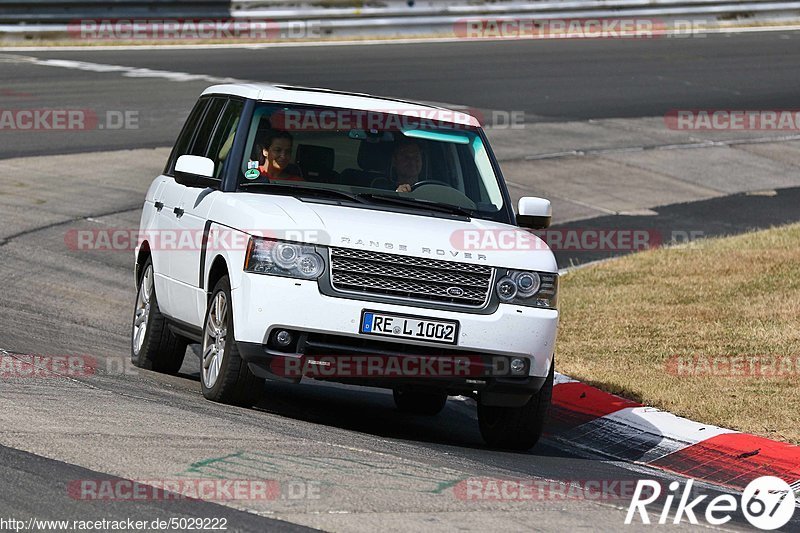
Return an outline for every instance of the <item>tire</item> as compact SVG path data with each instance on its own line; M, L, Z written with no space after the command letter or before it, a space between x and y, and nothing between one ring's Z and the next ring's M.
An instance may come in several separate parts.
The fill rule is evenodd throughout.
M554 377L554 364L551 364L551 370L545 382L539 392L531 397L527 403L520 407L500 407L478 404L478 418L481 435L489 447L516 450L527 450L533 447L538 441L543 431L547 418L548 410L551 402Z
M141 275L137 287L137 296L132 324L131 347L131 361L134 366L167 374L177 374L181 367L185 356L188 341L172 332L167 326L166 319L160 311L155 290L154 275L152 260L148 258L142 269Z
M229 278L225 276L219 280L213 290L204 322L201 362L201 385L203 396L211 401L228 404L249 407L258 402L263 392L264 380L256 377L249 369L247 364L241 357L235 339L234 331L231 293Z
M436 415L442 411L446 404L447 398L447 394L442 392L432 392L412 391L401 389L394 389L393 394L396 407L401 411L414 414L430 416Z

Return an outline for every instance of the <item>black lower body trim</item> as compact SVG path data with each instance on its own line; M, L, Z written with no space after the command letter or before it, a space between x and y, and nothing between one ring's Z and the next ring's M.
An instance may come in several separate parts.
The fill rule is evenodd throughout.
M167 325L172 332L193 342L202 343L203 341L203 331L202 329L187 323L169 317L165 317L167 321Z
M527 360L518 377L512 373L510 363L513 357L458 350L380 342L364 339L340 336L302 333L291 354L259 343L238 342L240 354L255 374L262 378L298 383L303 377L355 385L392 389L403 388L444 391L449 395L480 395L495 404L504 402L509 399L514 403L524 402L541 389L547 377L528 376Z

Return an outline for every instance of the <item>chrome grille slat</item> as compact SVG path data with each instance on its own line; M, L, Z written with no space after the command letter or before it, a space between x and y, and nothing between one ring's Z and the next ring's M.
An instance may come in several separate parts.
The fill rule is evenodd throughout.
M494 269L490 266L469 264L369 251L340 248L330 248L331 272L330 276L332 287L337 291L387 296L411 301L434 302L479 308L484 306L489 298ZM455 286L464 292L456 296L447 292Z
M391 290L406 292L413 292L437 294L444 296L447 295L447 287L442 287L433 283L419 282L404 280L389 279L379 278L373 281L369 275L363 274L341 274L334 271L334 281L338 280L341 283L353 285L361 285L365 287L384 287ZM464 299L477 298L483 298L484 291L469 289L465 289ZM396 287L391 285L396 283Z
M337 270L341 272L366 273L382 277L409 278L446 284L475 287L485 290L485 281L481 275L465 274L449 271L435 271L415 266L408 267L384 263L361 261L350 259L337 258Z
M417 265L432 268L462 272L471 272L491 275L492 271L492 267L483 265L450 262L446 261L394 254L344 248L331 248L331 254L340 257L344 257L361 259L379 262L384 262L392 264Z

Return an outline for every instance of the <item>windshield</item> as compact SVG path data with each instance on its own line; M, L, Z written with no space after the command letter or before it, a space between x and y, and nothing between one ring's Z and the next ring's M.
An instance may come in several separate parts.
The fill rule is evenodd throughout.
M507 222L507 215L499 182L478 128L473 126L451 125L433 120L394 114L275 104L258 104L252 119L239 177L239 191L276 193L279 185L283 195L287 186L297 186L298 195L308 196L320 189L318 196L333 197L325 191L337 191L340 199L349 196L375 208L442 210L458 214Z

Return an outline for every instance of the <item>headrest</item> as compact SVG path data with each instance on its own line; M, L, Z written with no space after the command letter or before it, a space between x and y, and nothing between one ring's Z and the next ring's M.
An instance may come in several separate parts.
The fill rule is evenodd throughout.
M297 146L295 160L298 166L299 165L306 175L318 175L323 172L328 172L333 170L335 159L334 149L332 148L314 145L301 144Z
M392 143L382 142L375 143L362 140L359 149L357 162L362 170L386 172L389 166L392 147Z

